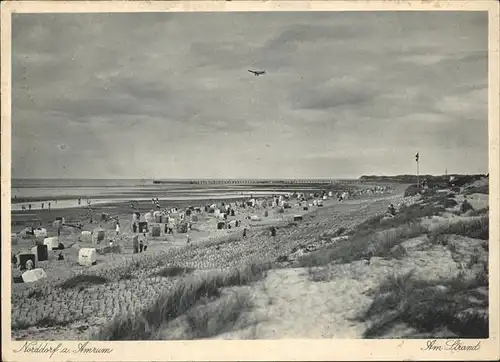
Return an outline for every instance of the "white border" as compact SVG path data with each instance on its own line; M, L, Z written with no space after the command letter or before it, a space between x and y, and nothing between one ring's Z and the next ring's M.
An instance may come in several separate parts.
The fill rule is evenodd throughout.
M82 361L90 361L213 360L221 361L242 360L403 360L498 360L500 356L499 325L499 223L492 220L499 220L499 121L499 3L495 1L473 1L314 1L202 1L134 2L76 1L4 2L1 6L1 30L2 48L1 71L1 126L2 258L2 357L7 361L37 361L41 359L48 359L48 355L12 353L25 343L10 341L10 203L11 153L10 139L11 127L11 13L17 13L117 12L200 11L377 11L383 10L403 11L489 11L489 131L490 216L490 339L481 341L481 350L472 352L422 352L425 340L302 340L220 341L130 342L94 342L93 346L113 348L113 353L104 355L86 355L70 354L63 360ZM78 342L61 342L68 348L76 348ZM60 355L54 355L50 360L62 360Z

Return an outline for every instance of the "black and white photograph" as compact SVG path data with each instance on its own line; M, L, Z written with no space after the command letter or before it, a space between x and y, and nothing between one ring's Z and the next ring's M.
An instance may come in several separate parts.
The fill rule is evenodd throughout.
M488 11L284 11L43 12L11 14L10 197L1 203L10 205L10 242L4 234L2 253L8 253L10 284L10 328L12 341L147 341L345 339L422 339L429 350L440 344L455 351L480 349L477 340L490 338L490 180Z

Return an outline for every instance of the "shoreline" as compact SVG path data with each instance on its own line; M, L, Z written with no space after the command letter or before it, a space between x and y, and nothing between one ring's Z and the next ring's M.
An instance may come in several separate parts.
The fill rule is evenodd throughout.
M174 190L153 190L150 192L135 192L111 194L101 194L86 196L76 195L17 197L11 197L11 205L19 205L23 203L50 202L69 200L77 200L79 197L83 202L88 199L95 200L111 199L120 200L126 202L156 198L167 201L173 200L188 199L191 197L197 197L201 193L210 193L214 195L207 195L202 198L220 198L215 194L234 194L235 196L251 194L261 197L269 196L273 194L283 194L297 192L301 193L318 191L324 189L320 187L311 187L307 188L299 188L261 189L253 190L249 188L241 189L228 188L212 189Z
M48 209L18 210L11 210L11 233L18 232L28 226L38 227L39 226L51 228L52 223L59 217L64 217L69 224L75 224L84 219L88 220L90 215L93 215L94 224L98 223L100 213L106 213L116 216L121 220L129 220L134 212L146 213L157 209L151 204L151 199L134 202L127 201L91 204L89 208L86 204L79 207L57 208ZM162 210L173 208L185 209L189 207L202 207L213 204L240 202L251 199L250 195L243 195L231 198L224 197L218 198L200 198L187 200L183 199L160 201ZM271 199L272 195L259 196L256 192L254 197L258 199ZM320 190L315 190L320 193Z
M130 215L134 212L148 212L155 208L151 203L151 198L141 200L127 199L108 202L90 204L90 208L86 205L55 208L48 209L16 210L11 209L11 221L12 233L15 229L20 230L19 226L25 223L27 224L24 226L41 225L52 223L57 217L64 217L69 221L79 218L88 218L89 214L111 213L126 215ZM202 207L208 204L239 202L250 199L250 194L232 196L230 197L209 197L205 198L201 197L196 198L197 195L193 195L193 199L180 198L167 200L160 200L162 210L175 207L179 208L196 207ZM308 192L315 193L313 192L331 191L335 192L343 189L360 190L364 189L368 185L360 185L356 186L348 185L335 185L335 188L327 187L323 188L317 187ZM387 194L367 194L356 197L356 199L370 199L382 196L387 196ZM261 199L268 199L272 197L272 194L260 195L257 191L254 196ZM391 194L403 192L405 186L393 189ZM293 193L293 189L288 191L276 192L276 195L288 193ZM132 203L136 207L131 207ZM82 203L86 202L82 199Z
M369 184L363 185L323 184L286 184L264 185L240 184L242 185L224 184L217 184L213 185L195 185L191 188L180 189L172 188L163 188L159 185L137 186L125 186L126 190L111 192L88 194L81 194L76 191L72 194L55 195L45 196L28 196L20 197L11 195L11 204L17 204L33 202L44 202L64 200L91 199L97 200L104 199L123 199L127 201L144 198L149 198L170 199L176 197L188 197L200 193L215 194L219 193L246 194L275 194L299 192L299 193L310 192L314 192L320 190L339 190L363 187L369 187ZM116 187L97 186L93 187L89 187L85 186L86 189L91 188L107 190L111 188L116 189ZM12 186L11 189L37 189L33 186L27 187L18 187ZM39 188L46 188L48 187L42 186ZM70 189L71 187L63 187Z
M39 224L47 226L53 222L58 217L65 217L66 221L71 221L77 218L88 218L89 213L96 215L103 213L109 213L114 210L113 214L130 215L134 212L139 212L143 213L151 211L154 208L150 200L143 200L135 203L135 208L131 208L131 201L105 203L101 204L94 204L89 207L87 206L53 209L46 209L42 210L38 209L29 211L11 211L11 225L12 229L20 223L29 223L29 220L37 219ZM243 201L249 197L242 197L237 199L208 199L186 200L185 199L168 201L168 205L162 205L162 209L175 208L199 207L216 202L228 202Z
M58 204L54 199L35 201L39 203L42 202L46 204L49 202L53 203L51 209L32 208L32 210L12 209L12 205L21 205L22 203L11 204L11 210L12 214L20 214L32 212L39 212L57 210L86 209L99 206L102 207L110 207L115 205L119 206L120 205L134 203L134 204L141 203L151 203L153 197L119 198L101 197L103 198L91 198L92 201L90 205L86 204L86 200L82 199L82 205L74 205L66 203L67 206L59 207L62 204ZM220 197L208 196L205 198L195 195L187 197L158 198L159 202L171 204L184 203L199 203L204 201L211 202L216 200L219 201L243 199L250 198L250 195L236 195L232 196L222 195ZM66 199L56 199L59 201L76 200L73 198L68 198ZM256 194L256 197L263 197L257 194Z

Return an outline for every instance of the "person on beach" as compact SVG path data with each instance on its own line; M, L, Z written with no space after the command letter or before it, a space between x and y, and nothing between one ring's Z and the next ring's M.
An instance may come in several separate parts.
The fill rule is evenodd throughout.
M243 238L245 238L247 233L247 229L246 226L243 230Z
M134 235L133 242L133 246L134 254L137 254L139 249L138 235L136 235L135 237Z
M29 210L31 210L31 204L29 204L28 207Z
M120 231L120 226L119 221L117 221L116 226L116 235L119 235Z
M28 270L32 270L34 266L33 262L30 258L26 263L26 269Z
M189 234L187 236L187 244L189 245L191 242L191 238Z
M395 214L396 216L396 211L394 205L391 203L388 209L388 213L394 216Z
M41 209L44 209L44 203L41 203Z
M276 229L273 225L271 228L271 235L274 239L276 236Z
M48 204L48 208L50 211L51 207L51 202L49 202Z
M139 253L142 253L143 252L144 244L142 238L139 242Z

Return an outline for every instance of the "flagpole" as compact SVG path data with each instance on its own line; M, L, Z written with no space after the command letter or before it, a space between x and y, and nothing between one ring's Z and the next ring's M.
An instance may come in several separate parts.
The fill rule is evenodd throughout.
M419 181L419 160L417 160L417 184L418 188L420 186Z
M420 187L419 180L419 153L418 151L415 157L417 169L417 185L418 189Z

